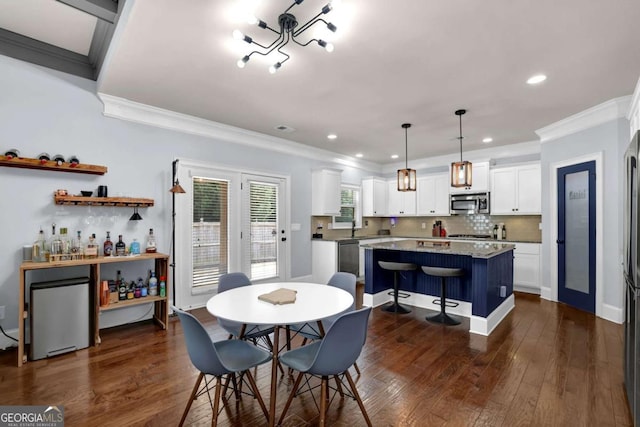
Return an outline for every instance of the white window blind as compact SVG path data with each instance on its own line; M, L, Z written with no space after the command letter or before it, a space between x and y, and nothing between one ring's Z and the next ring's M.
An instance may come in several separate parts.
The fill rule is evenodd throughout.
M192 254L193 260L193 288L208 286L217 286L220 276L228 272L229 257L228 248L228 197L229 185L228 181L196 177L193 180Z
M251 280L259 280L273 278L278 276L278 246L277 242L278 236L278 184L255 181L248 181L249 188L248 201L248 213L249 233L248 258L250 262L250 272Z

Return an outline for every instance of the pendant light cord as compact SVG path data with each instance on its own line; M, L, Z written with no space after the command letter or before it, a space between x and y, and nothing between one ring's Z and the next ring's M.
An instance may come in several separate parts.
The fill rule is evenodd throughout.
M405 127L405 169L408 169L408 137L407 135L408 131L408 127Z
M462 149L462 138L463 140L462 131L462 114L460 114L459 117L459 124L460 134L459 138L460 144L460 162L464 161L463 160Z

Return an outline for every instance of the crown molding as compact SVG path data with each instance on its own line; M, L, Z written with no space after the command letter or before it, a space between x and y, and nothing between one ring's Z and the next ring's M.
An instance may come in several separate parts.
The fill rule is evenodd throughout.
M296 142L216 122L136 102L122 98L98 92L98 96L104 105L103 113L105 116L156 127L205 137L232 143L239 144L285 154L323 161L359 169L370 172L379 173L381 169L380 164L359 160L333 152L309 146Z
M491 147L470 151L465 151L464 155L465 159L474 162L480 162L491 161L492 159L509 158L513 158L535 154L539 154L541 149L539 140L520 143ZM452 162L459 161L460 157L459 153L455 153L440 156L411 160L411 167L417 170L426 169L441 168L446 169ZM384 165L382 169L384 174L395 172L396 170L404 167L404 162L398 162L396 163Z
M546 143L599 125L614 120L627 116L632 96L629 95L613 99L600 104L554 123L535 131L540 138L540 143Z
M639 78L632 97L631 103L627 117L630 122L630 137L633 137L636 131L640 129L640 78Z

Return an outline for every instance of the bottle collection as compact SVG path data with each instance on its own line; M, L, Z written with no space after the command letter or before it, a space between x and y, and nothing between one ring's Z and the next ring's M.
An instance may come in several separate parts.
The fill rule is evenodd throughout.
M102 252L94 234L90 234L86 242L82 239L81 231L77 231L75 236L69 237L67 228L60 228L57 234L56 224L52 224L51 234L49 238L45 237L45 233L41 228L32 247L32 262L48 262L96 258L101 255L105 257L114 256L124 256L139 255L141 251L141 245L135 238L128 246L124 240L123 235L118 235L118 239L115 245L111 238L110 231L106 231L106 236L102 245ZM153 229L149 229L144 250L147 253L156 253L157 249Z
M159 283L154 271L150 269L147 281L140 277L135 281L128 282L124 277L121 270L117 270L116 280L104 280L101 282L100 295L100 306L107 306L112 303L116 303L119 301L123 301L154 296L166 297L166 281L165 276L160 276L160 281Z

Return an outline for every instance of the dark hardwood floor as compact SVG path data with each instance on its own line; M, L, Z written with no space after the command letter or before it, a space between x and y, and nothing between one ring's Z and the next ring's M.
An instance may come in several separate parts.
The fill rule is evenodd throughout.
M560 304L553 303L525 294L516 294L516 309L488 338L468 333L468 320L453 328L431 324L423 319L429 312L420 308L407 315L395 315L375 309L371 315L367 342L358 362L362 375L352 373L373 424L377 426L632 426L623 388L623 327ZM101 346L46 360L30 362L17 369L15 349L0 353L0 405L64 405L66 426L177 426L197 375L187 354L178 317L172 317L168 331L160 330L149 322L102 331ZM219 425L266 425L257 402L248 396L238 403L230 397L230 406L221 412ZM364 425L356 401L336 397L328 412L328 426ZM286 426L316 425L318 421L316 405L308 394L295 399L285 421ZM207 397L200 397L193 405L187 421L188 425L210 425L211 411ZM216 321L203 309L193 311L217 339L227 338ZM270 364L257 368L257 382L268 405ZM279 376L278 415L284 404L291 384L287 377Z

